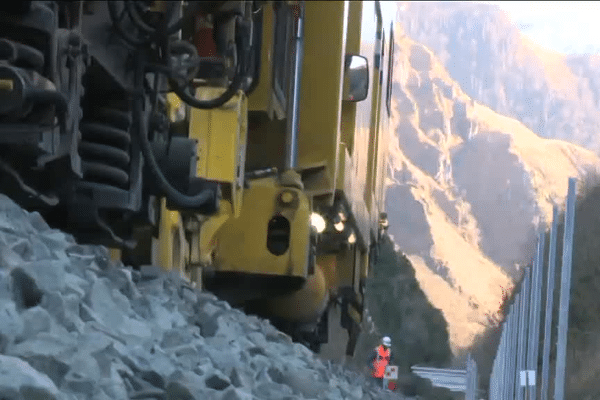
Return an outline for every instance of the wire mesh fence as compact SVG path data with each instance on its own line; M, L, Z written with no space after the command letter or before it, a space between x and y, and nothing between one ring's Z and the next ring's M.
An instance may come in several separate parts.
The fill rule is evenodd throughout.
M521 288L514 301L502 326L500 341L493 364L489 388L489 400L547 400L549 396L551 375L549 360L552 342L556 339L556 359L554 375L554 400L564 400L564 393L569 302L570 298L573 240L576 192L576 178L570 178L568 184L568 192L566 200L560 287L560 298L558 306L558 327L557 338L552 338L552 322L554 306L554 295L557 254L557 246L558 208L554 206L547 265L544 263L545 255L545 226L541 227L538 237L536 254L532 267L525 270ZM542 290L544 275L546 279L546 297L545 301L541 371L538 371L539 365L540 330L542 307Z

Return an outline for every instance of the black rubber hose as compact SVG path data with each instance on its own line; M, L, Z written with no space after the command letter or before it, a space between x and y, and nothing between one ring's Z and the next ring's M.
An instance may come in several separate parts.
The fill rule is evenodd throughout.
M222 106L234 96L241 87L246 77L246 69L244 64L245 60L244 52L247 51L247 44L244 38L238 36L236 40L238 44L238 52L239 56L235 75L231 83L226 90L226 91L216 98L208 100L199 100L187 91L187 87L183 86L177 80L172 80L173 91L177 94L179 98L187 104L195 108L202 109L210 109Z
M256 88L258 86L259 82L261 67L261 58L262 40L263 18L263 12L262 7L257 11L258 13L255 21L253 22L255 25L253 28L255 35L253 42L255 60L254 61L254 69L252 78L252 82L250 86L246 92L247 95L251 94Z
M180 192L170 184L162 172L155 158L148 139L146 130L147 130L142 107L143 98L137 98L134 102L134 115L138 120L137 133L139 137L142 153L146 161L149 165L149 169L154 176L156 182L167 199L177 207L189 209L196 209L207 205L212 201L214 193L210 190L205 190L194 196L189 196ZM144 69L140 62L141 68L138 68L136 76L136 87L143 92L143 87Z
M116 31L122 38L126 42L135 47L141 46L150 42L150 39L141 39L133 37L132 35L124 31L119 20L119 16L117 13L117 1L107 1L109 13L110 18ZM123 13L124 13L126 8L124 8Z
M63 112L67 111L68 104L66 96L59 92L52 90L35 89L26 92L26 99L35 102L48 103L52 103L56 106L59 111Z
M146 32L148 34L152 35L156 33L158 29L149 25L144 22L142 18L139 14L134 1L127 0L125 2L125 6L128 11L133 23L142 31ZM164 33L167 35L173 34L180 30L183 25L183 18L180 18L177 22L167 27ZM170 21L173 17L177 9L177 2L167 2L167 6L169 8L165 15L165 20Z
M238 59L236 67L236 71L233 80L224 92L216 98L208 100L202 100L196 99L194 94L189 93L187 85L182 84L178 80L172 79L171 83L173 90L181 100L192 107L200 109L210 109L220 107L229 101L238 91L242 86L246 77L247 69L245 63L247 59L248 45L248 38L244 37L241 29L236 24L236 38ZM197 49L192 45L185 45L182 43L177 46L179 50L189 49L192 53L192 57L198 57Z
M196 47L192 44L188 42L183 40L179 40L174 42L170 44L170 52L176 55L187 54L190 56L190 60L186 62L193 68L188 68L187 77L189 79L193 79L197 74L200 68L199 63L204 59L198 56Z
M225 92L216 98L208 100L199 100L189 93L186 87L180 86L178 82L172 80L173 86L173 91L177 94L179 98L187 104L195 108L202 109L210 109L222 106L234 96L240 88L243 81L243 76L237 73L232 82Z
M40 51L32 47L6 39L0 39L0 57L14 64L20 59L27 61L31 67L40 70L44 65L44 54Z

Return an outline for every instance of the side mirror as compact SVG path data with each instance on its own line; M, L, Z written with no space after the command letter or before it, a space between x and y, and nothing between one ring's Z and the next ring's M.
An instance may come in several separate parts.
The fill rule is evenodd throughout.
M344 79L342 99L346 101L357 102L361 101L367 98L369 86L369 77L368 60L364 56L349 54L347 54L345 58Z

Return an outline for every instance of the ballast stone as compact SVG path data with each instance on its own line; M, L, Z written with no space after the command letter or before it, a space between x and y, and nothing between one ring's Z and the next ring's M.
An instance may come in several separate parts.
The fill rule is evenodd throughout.
M319 360L304 346L292 342L290 337L278 331L268 322L254 316L247 316L209 293L196 291L180 279L159 269L136 271L110 261L108 251L103 247L76 244L71 236L50 228L39 214L25 212L4 196L0 196L0 355L13 373L22 376L18 379L0 374L0 392L6 400L37 399L38 393L44 400L207 399L225 400L250 399L292 399L383 398L380 392L345 372ZM35 381L35 390L27 388Z
M32 367L27 362L15 357L0 355L0 387L0 392L4 400L61 400L59 390L48 376L40 373Z

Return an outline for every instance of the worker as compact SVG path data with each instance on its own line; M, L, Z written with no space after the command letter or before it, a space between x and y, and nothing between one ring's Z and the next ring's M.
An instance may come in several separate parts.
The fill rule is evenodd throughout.
M383 382L386 366L391 365L394 359L391 350L391 340L388 336L382 337L381 345L378 346L371 352L368 360L368 364L371 371L371 375L374 381L379 387L383 387Z

